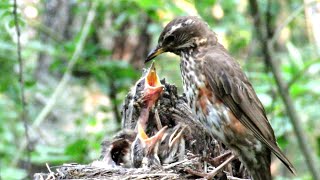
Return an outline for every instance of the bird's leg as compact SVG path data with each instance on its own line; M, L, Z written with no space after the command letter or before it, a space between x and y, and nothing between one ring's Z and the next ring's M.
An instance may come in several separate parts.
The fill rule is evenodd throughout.
M228 159L221 164L211 172L207 174L208 175L204 177L207 179L211 179L216 175L229 163L233 160L235 159L235 155L232 154Z
M179 143L179 148L178 161L182 161L184 159L185 151L186 153L185 149L186 147L185 146L185 142L184 138L182 138L180 144Z
M207 161L204 161L204 172L207 173L207 170L208 166ZM205 149L203 152L203 157L207 157L207 153Z
M160 119L159 113L157 109L155 109L155 117L157 129L160 131L163 127Z
M230 176L233 176L232 165L232 163L229 163L226 168L227 172L229 172Z

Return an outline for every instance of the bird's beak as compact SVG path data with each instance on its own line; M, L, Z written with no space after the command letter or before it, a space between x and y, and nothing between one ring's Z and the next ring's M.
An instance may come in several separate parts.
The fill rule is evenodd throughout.
M145 63L149 62L151 60L162 53L165 52L164 48L160 47L157 47L150 52L145 60Z
M154 63L152 63L151 67L150 67L148 72L145 78L146 78L145 83L146 83L145 86L146 89L145 90L144 99L150 101L151 105L152 104L158 99L164 88L164 87L161 83L156 71L156 69Z
M182 129L178 128L174 131L174 133L170 136L169 141L169 147L171 147L175 144L181 139L183 135L183 131L185 130L185 127L182 127Z
M148 73L146 77L146 81L147 85L151 87L156 88L162 89L163 87L157 74L156 69L154 63L154 61L151 65L151 67L149 69Z
M145 146L149 151L153 149L157 142L161 140L167 128L167 126L164 127L160 130L153 136L152 137L148 137L148 136L145 132L142 126L138 124L138 138L142 141Z

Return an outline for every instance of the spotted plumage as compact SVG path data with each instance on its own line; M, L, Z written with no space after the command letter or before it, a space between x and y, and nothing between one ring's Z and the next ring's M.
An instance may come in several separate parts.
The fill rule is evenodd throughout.
M249 171L255 180L266 180L271 179L270 165L271 161L271 151L286 165L291 172L295 172L293 166L281 151L276 142L273 130L267 118L263 107L247 77L242 71L240 66L232 57L222 45L218 43L216 35L205 22L196 17L187 16L174 19L165 27L160 36L157 47L148 56L146 60L147 62L163 52L172 52L181 57L180 66L184 91L187 97L189 105L198 118L212 133L216 137L231 149L238 155Z

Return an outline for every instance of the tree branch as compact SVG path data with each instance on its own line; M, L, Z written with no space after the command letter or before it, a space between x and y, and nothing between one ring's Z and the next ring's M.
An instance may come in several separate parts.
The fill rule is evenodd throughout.
M110 79L109 83L110 89L109 96L111 99L112 105L112 109L114 114L115 120L116 118L117 125L120 125L121 123L121 116L118 108L117 97L117 93L118 89L115 84L113 80ZM119 127L121 126L119 126L117 126Z
M286 109L288 115L294 128L294 131L298 140L298 144L305 159L306 159L306 163L314 179L320 179L320 174L318 170L316 161L316 157L310 146L306 137L303 131L302 125L299 119L300 119L298 114L294 106L294 103L287 90L286 89L287 86L282 77L280 72L279 67L275 62L274 57L275 57L274 52L274 41L275 41L274 37L277 37L277 32L272 39L268 39L263 29L259 12L257 0L250 0L251 11L251 15L254 19L254 24L256 28L257 37L261 44L264 55L265 62L269 62L267 65L269 64L271 68L273 74L276 81L277 87L282 99Z
M30 142L28 124L26 108L26 104L24 88L24 75L23 77L24 71L24 66L23 61L21 55L20 30L19 21L18 23L17 4L17 0L14 0L13 12L15 27L17 35L17 53L19 65L19 77L20 91L21 111L20 116L22 123L23 121L25 135L26 147L23 147L23 150L26 149L27 157L25 168L28 172L28 176L31 177L30 170L31 166L30 159L31 156L30 151Z
M32 129L35 128L35 129L39 127L39 126L51 111L55 104L58 98L65 89L67 84L71 77L72 70L80 55L83 49L84 44L86 39L88 36L91 25L96 15L97 1L93 1L90 9L88 13L87 18L84 25L78 42L75 50L67 66L66 72L64 74L61 80L57 86L57 87L51 96L48 102L44 108L42 110L33 123L31 127ZM11 164L16 165L21 155L21 150L25 148L27 142L23 142L20 147L17 154L13 160Z

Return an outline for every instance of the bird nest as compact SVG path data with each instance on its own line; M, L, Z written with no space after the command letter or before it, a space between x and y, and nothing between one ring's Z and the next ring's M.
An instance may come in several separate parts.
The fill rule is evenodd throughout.
M207 162L204 158L189 153L186 155L184 160L177 162L160 166L161 167L141 168L123 168L119 166L115 167L103 167L104 162L100 161L95 161L91 164L86 165L76 164L65 164L60 166L50 167L47 164L48 173L37 173L33 176L35 180L44 180L67 179L119 179L124 180L128 179L132 180L153 179L159 179L163 180L174 179L195 179L206 176L202 169L203 165ZM231 173L226 171L222 171L216 174L216 179L222 179L239 180L240 178L235 177L230 174ZM212 164L208 163L207 166L207 171L211 172L215 170L215 168Z
M142 112L141 109L145 106L139 106L139 100L142 93L139 91L146 91L139 86L140 82L156 79L159 77L148 78L149 75L144 75L127 95L122 108L122 130L112 139L108 138L102 142L102 151L100 159L87 165L75 164L65 164L60 166L50 167L47 164L48 173L36 173L33 178L37 180L58 179L194 179L202 177L220 179L230 179L247 178L248 175L243 165L236 159L231 161L229 156L233 156L227 148L222 144L215 140L211 133L199 122L189 107L186 102L185 96L178 95L176 87L162 80L163 92L146 117L148 118L147 134L151 130L157 129L158 121L161 125L173 130L165 133L171 132L177 141L170 141L169 146L171 142L179 143L176 150L184 153L176 153L177 159L173 159L166 164L161 160L163 163L150 166L137 166L142 168L134 168L136 165L125 166L126 158L132 149L133 140L129 138L128 130L134 131L138 120ZM180 131L183 135L176 133L175 127L185 127ZM175 151L160 151L169 153ZM160 148L162 143L158 143ZM139 136L135 135L133 139Z

